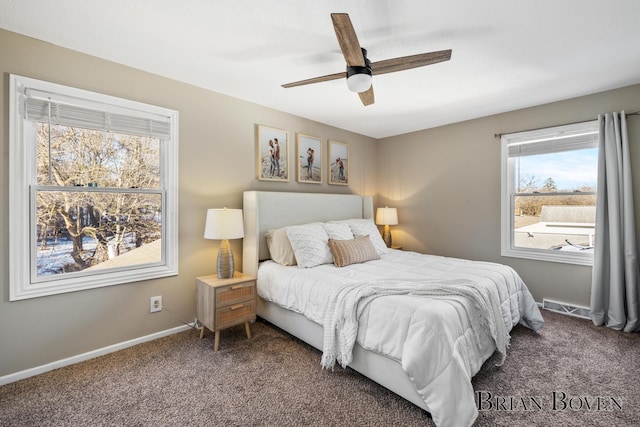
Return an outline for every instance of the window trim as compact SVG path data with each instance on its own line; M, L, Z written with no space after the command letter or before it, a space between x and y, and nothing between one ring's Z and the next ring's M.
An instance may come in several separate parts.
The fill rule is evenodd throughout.
M501 256L571 264L593 266L593 253L587 253L564 251L555 251L547 249L529 248L518 247L514 246L514 236L513 199L514 193L511 186L514 181L513 169L510 165L508 153L509 144L531 140L551 138L569 133L585 131L598 133L598 120L584 122L508 134L501 135ZM560 195L564 193L555 193L552 195Z
M9 239L12 249L9 253L10 301L20 300L140 281L178 275L178 111L161 107L12 74L10 78L9 135L10 142L9 189ZM29 125L24 115L25 93L26 88L47 92L101 106L107 112L120 113L124 111L139 117L161 116L170 123L169 138L161 139L160 157L161 179L161 189L164 194L162 243L163 259L159 264L143 264L139 267L107 270L54 280L39 282L31 281L32 263L32 238L35 226L32 222L32 193L37 187L36 174L35 144L25 144Z

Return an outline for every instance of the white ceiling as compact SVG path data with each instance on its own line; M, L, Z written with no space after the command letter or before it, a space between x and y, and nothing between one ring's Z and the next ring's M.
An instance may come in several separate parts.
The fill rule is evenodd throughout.
M303 1L299 0L57 0L0 0L0 27L44 41L372 137L380 138L640 83L640 0L350 0ZM454 50L450 61L416 69L373 77L376 104L364 107L356 94L349 92L343 79L284 90L280 84L343 71L346 67L329 17L332 12L349 13L361 44L372 62L401 56L446 49Z

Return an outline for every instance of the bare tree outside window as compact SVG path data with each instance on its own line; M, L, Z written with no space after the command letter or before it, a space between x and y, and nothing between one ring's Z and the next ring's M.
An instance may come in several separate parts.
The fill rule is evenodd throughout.
M126 253L158 241L162 236L162 195L157 191L160 187L160 141L156 138L127 135L67 126L39 123L37 131L37 158L36 229L37 276L46 276L108 266L108 261ZM151 256L128 256L125 265L162 261L159 249Z

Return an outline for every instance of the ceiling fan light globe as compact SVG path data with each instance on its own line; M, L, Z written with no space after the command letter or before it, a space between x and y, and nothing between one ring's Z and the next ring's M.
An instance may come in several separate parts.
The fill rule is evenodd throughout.
M372 77L372 73L371 68L367 67L355 66L347 66L347 86L350 91L358 93L367 91L371 86Z
M371 75L365 74L355 74L347 78L347 86L350 91L358 93L367 91L371 87L372 79Z

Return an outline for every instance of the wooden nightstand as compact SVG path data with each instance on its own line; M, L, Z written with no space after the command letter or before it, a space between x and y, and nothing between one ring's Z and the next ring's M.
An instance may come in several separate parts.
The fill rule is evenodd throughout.
M203 324L200 337L204 337L205 327L215 333L214 346L214 351L218 351L220 331L229 327L244 323L247 337L251 338L249 322L256 319L256 281L254 277L235 272L233 278L225 279L218 279L217 275L204 276L196 278L196 319Z

